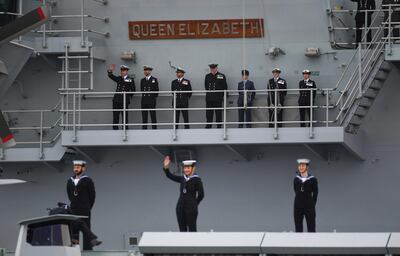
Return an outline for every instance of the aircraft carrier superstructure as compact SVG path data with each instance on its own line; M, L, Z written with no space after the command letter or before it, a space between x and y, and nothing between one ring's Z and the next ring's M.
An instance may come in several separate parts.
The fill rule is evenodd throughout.
M66 183L72 172L72 159L83 159L88 162L87 173L94 180L97 194L92 216L92 228L104 242L98 250L129 250L134 237L149 231L165 232L178 230L174 211L179 188L166 178L162 170L162 156L169 154L174 158L173 171L181 172L180 161L193 158L198 161L197 170L204 183L205 197L199 208L198 229L205 232L289 232L294 230L293 213L293 180L297 167L296 158L311 158L311 173L318 177L320 191L317 206L317 232L400 232L399 170L400 140L399 62L400 58L400 38L384 35L384 25L391 29L398 24L385 19L380 0L376 1L371 26L364 29L372 32L372 40L354 44L356 3L344 0L88 0L0 0L6 10L1 13L3 25L39 7L43 7L49 14L48 21L0 44L0 106L18 146L0 150L1 178L15 178L29 181L24 184L0 187L0 246L12 251L15 246L19 220L47 214L46 209L61 201L67 202ZM112 100L116 84L106 76L109 64L130 66L129 74L134 78L136 89L129 108L121 109L129 115L129 123L112 131ZM220 72L226 75L228 88L224 95L222 128L206 129L204 78L210 63L217 63ZM142 130L140 81L144 65L153 66L153 76L158 78L160 91L157 100L157 129ZM189 105L190 129L176 128L175 109L170 82L175 79L175 67L186 69L185 77L191 81L193 92ZM280 68L288 86L282 128L273 120L268 128L267 83L274 67ZM241 69L248 69L256 89L252 128L238 128L237 86L241 79ZM299 123L298 86L304 69L309 69L318 89L311 120L302 128Z

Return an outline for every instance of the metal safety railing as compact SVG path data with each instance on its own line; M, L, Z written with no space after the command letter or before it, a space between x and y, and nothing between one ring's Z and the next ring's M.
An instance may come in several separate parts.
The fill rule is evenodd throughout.
M14 114L18 115L19 117L25 115L29 115L29 120L29 125L18 125L18 123L12 122L11 123L10 129L16 137L16 142L17 146L29 146L33 145L38 147L39 151L39 159L44 159L44 147L51 145L57 141L61 134L61 129L60 125L61 121L61 117L59 114L61 104L61 100L51 109L23 110L5 110L1 112L5 114L9 117ZM38 134L38 139L32 138L32 136L28 136L31 140L22 140L18 138L18 133L23 133L25 132L34 132ZM45 134L50 131L52 131L54 135L49 138L45 138ZM4 155L4 148L0 157L1 160ZM54 113L52 117L49 116Z
M42 34L42 47L47 49L47 38L54 34L66 33L67 34L76 34L80 36L81 40L81 46L85 48L87 44L86 35L87 33L91 33L108 37L110 32L102 32L88 28L87 29L86 20L88 18L96 20L100 20L104 22L109 22L109 17L101 17L85 13L85 0L80 0L80 13L78 14L51 15L49 21L43 24L39 30L34 30L33 32ZM52 23L57 19L79 19L79 28L69 29L53 29ZM109 2L106 0L91 0L91 1L100 3L105 5ZM42 2L45 6L49 4L49 0L43 0Z
M359 43L357 48L352 55L344 70L335 86L334 90L339 92L339 96L335 101L334 105L339 108L336 119L340 120L339 124L343 125L348 116L352 114L348 110L353 104L363 96L367 89L368 84L367 81L380 59L383 60L383 58L385 47L390 41L390 33L394 27L390 27L390 19L391 15L389 15L388 20L382 23L381 24L373 36L371 42L366 42L367 34L374 29L370 27L366 29L362 41L363 43ZM384 32L386 29L389 33L389 37L384 37Z
M326 13L329 17L329 25L328 29L330 33L330 41L333 47L344 47L348 45L352 46L352 48L357 48L359 43L363 45L368 45L372 43L368 41L368 34L373 34L380 30L383 24L389 30L400 25L400 21L393 21L392 16L397 12L399 12L400 4L385 4L380 6L380 8L371 10L351 10L328 8ZM350 41L348 40L349 36L344 36L344 41L340 41L336 35L336 33L341 31L348 32L355 32L359 31L363 32L363 38L360 42ZM351 21L345 20L356 15L361 12L361 16L364 20L364 24L361 28L354 25L347 25L346 22L354 23L353 18ZM390 37L388 42L391 43L391 40L400 40L400 34L397 38Z
M122 128L125 134L129 128L141 127L143 123L126 122L127 113L146 111L155 111L169 117L167 122L159 122L154 125L172 129L173 133L173 138L176 138L177 125L219 125L224 131L224 138L227 137L227 129L232 126L242 124L273 125L274 131L274 138L279 138L278 133L279 125L288 124L307 124L309 129L310 137L314 137L314 125L322 125L327 127L334 124L337 120L332 120L330 112L334 107L330 104L330 100L332 89L266 89L264 90L248 90L240 91L236 90L214 91L199 90L193 91L177 91L137 92L105 92L73 91L61 92L60 94L66 96L67 94L72 102L72 109L62 109L60 110L63 115L72 115L72 120L68 123L65 122L60 125L66 130L72 130L76 139L79 128L110 127L117 125L110 122L102 123L90 123L85 120L80 119L83 113L97 113L118 111L122 111ZM254 105L247 105L247 99L248 93L256 92L258 101L260 101L260 95L266 95L269 93L274 93L275 102L278 102L278 94L283 91L289 92L310 91L314 91L310 95L310 105L305 106L293 105L286 105L282 106L276 105L268 105L266 96L264 104ZM179 108L176 99L178 94L188 93L202 96L206 93L216 93L223 94L221 107L212 108L200 107ZM144 93L148 94L155 93L162 95L166 95L171 96L172 106L151 109L135 108L127 108L126 100L131 94L134 98ZM123 95L122 109L102 108L86 108L81 106L78 110L78 99L84 96L104 96L118 94ZM176 112L182 110L194 111L220 110L222 118L221 122L215 122L207 123L206 120L193 122L183 123L176 120ZM249 111L258 110L270 110L274 117L267 120L244 122L228 119L228 112L242 109ZM309 120L304 121L294 120L278 120L278 111L298 110L304 109L309 110ZM242 91L244 102L243 106L228 106L228 95L237 94ZM313 103L313 93L322 95L324 103L318 105ZM324 117L320 119L315 117L314 110L323 110Z

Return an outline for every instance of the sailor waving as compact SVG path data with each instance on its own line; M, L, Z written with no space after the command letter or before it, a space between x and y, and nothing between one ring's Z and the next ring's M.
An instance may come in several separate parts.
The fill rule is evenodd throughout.
M176 182L180 183L180 195L177 203L176 210L179 228L181 232L197 232L197 225L196 225L198 213L198 205L202 200L204 196L204 192L202 182L199 176L195 172L195 168L196 160L191 160L183 161L184 171L184 175L182 176L172 174L169 169L170 161L170 156L165 156L163 164L163 169L167 177L172 180Z

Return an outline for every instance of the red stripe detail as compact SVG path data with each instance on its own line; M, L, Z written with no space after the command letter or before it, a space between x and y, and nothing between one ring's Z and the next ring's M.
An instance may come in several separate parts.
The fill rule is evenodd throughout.
M3 143L6 143L10 140L14 138L12 134L8 135L6 137L2 138Z
M39 14L40 20L42 20L46 18L46 17L45 13L44 13L42 8L40 7L38 8L37 9L37 13Z

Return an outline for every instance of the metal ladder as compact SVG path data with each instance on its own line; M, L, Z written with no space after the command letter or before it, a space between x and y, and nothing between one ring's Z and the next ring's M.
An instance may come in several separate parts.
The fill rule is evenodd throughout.
M70 51L70 46L67 42L65 45L65 52L63 56L57 56L62 62L62 70L58 71L61 76L61 86L60 91L75 92L73 91L79 92L87 90L94 90L94 85L93 81L94 77L94 65L93 48L91 42L87 42L88 46L88 53L79 52L77 55ZM81 98L79 94L73 95L66 94L62 96L61 110L64 110L63 116L61 124L68 124L76 122L76 124L80 124L81 116ZM85 83L85 77L88 82L89 87L83 87ZM67 110L79 110L72 112ZM89 69L84 70L85 67Z

